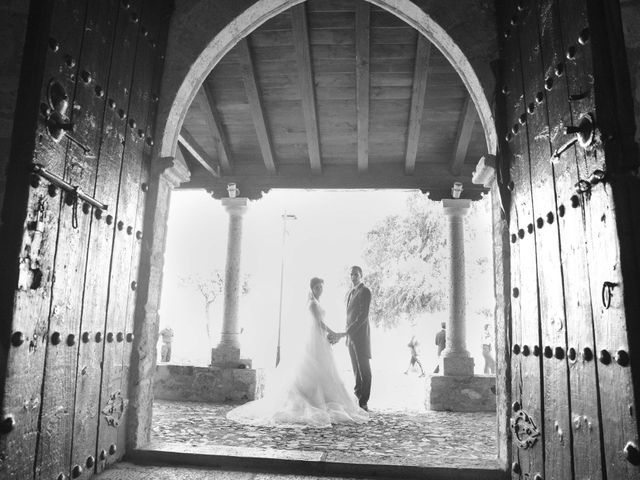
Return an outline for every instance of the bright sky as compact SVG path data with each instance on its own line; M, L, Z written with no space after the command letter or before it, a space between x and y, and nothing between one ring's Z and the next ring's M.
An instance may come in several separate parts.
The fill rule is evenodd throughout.
M282 323L284 355L287 342L295 340L306 320L306 302L309 278L316 276L325 279L325 291L322 302L327 312L327 322L340 331L344 325L344 296L351 264L363 264L361 256L366 233L384 216L404 212L409 191L326 191L274 190L259 200L250 202L243 223L242 269L249 277L250 293L241 299L240 318L243 329L243 356L252 358L254 365L271 365L275 356L277 336L283 225L282 214L296 214L297 220L289 220L284 252L285 266ZM203 301L197 293L180 282L180 278L214 269L225 270L228 215L219 201L212 199L205 191L178 191L173 193L169 220L161 314L161 327L171 326L175 332L172 355L174 361L206 365L210 363L210 349L205 334ZM398 342L403 362L410 331L400 329L396 332L384 332L384 342ZM431 349L431 337L446 317L446 312L436 316L422 329L423 343ZM474 245L466 256L490 255L490 240L487 233L486 245ZM222 297L215 305L214 321L216 328L221 327ZM484 282L490 303L494 297L490 282ZM217 329L213 339L215 345L219 339ZM468 334L474 334L475 325ZM483 364L479 358L475 364Z

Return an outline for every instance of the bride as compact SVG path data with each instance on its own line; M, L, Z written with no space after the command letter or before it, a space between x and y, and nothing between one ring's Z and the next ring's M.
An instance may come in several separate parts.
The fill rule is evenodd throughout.
M368 413L360 408L355 397L349 393L340 379L334 360L329 339L335 340L344 335L333 332L324 322L325 311L319 303L319 299L323 291L323 279L313 277L310 282L310 290L308 304L310 323L306 339L300 344L301 348L298 355L287 364L283 363L276 369L274 381L266 389L266 395L262 398L242 405L228 412L227 418L240 423L252 425L290 427L328 427L336 423L366 423L369 419Z

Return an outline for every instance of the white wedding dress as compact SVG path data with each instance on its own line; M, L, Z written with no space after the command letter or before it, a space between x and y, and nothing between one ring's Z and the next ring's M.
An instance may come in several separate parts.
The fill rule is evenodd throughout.
M311 294L308 305L310 315L308 334L297 354L285 362L281 362L275 373L275 378L266 387L266 392L263 398L247 403L229 411L226 418L244 424L263 426L296 427L328 427L336 423L366 423L369 419L368 413L359 407L355 395L348 392L338 373L324 323L324 310Z

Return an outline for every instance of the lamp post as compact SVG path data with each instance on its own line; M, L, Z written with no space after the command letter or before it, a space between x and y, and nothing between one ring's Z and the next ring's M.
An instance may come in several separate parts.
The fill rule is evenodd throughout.
M282 314L283 292L284 267L285 263L285 246L287 231L287 219L296 220L297 218L295 215L286 213L286 212L282 215L283 223L282 250L281 264L279 308L278 327L277 344L276 361L275 363L277 368L280 361L281 341L281 324Z

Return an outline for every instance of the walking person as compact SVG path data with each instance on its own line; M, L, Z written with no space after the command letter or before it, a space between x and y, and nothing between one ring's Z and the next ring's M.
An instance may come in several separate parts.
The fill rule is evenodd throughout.
M435 340L435 344L437 347L437 354L439 359L441 354L446 347L446 322L441 322L441 329L436 335ZM438 364L432 373L439 373L440 369L440 365L438 359Z
M410 361L408 366L404 373L406 375L411 367L417 364L421 371L420 377L424 377L425 373L422 365L418 357L417 347L419 343L415 337L415 335L412 335L411 339L407 346L409 347L411 355Z

